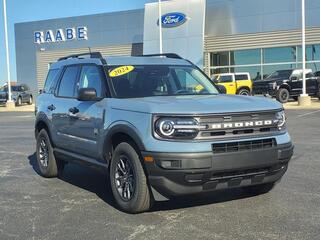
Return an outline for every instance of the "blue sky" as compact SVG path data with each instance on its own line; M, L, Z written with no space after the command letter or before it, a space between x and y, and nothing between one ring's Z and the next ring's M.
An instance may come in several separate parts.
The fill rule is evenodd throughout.
M83 15L134 9L143 8L145 3L157 1L155 0L7 0L7 10L8 30L9 38L10 58L11 80L16 81L15 43L14 36L14 23L48 19ZM0 85L7 81L6 67L5 62L5 47L4 38L3 15L3 2L0 0Z

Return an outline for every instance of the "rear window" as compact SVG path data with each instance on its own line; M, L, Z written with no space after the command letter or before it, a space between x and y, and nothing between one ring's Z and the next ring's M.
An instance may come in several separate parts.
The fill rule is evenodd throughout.
M57 69L51 69L53 70L49 70L45 84L44 88L44 92L47 93L53 93L54 91L57 80L57 75L59 70Z
M235 77L236 80L249 80L249 79L248 75L244 74L236 74Z

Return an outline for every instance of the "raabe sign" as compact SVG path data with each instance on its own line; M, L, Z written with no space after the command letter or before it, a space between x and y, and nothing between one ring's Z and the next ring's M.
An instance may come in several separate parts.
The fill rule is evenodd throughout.
M60 29L55 30L37 31L34 32L34 43L40 44L45 43L63 42L67 41L78 40L87 40L88 38L87 31L87 27L83 26L80 26L80 27L73 28L75 27L70 28Z

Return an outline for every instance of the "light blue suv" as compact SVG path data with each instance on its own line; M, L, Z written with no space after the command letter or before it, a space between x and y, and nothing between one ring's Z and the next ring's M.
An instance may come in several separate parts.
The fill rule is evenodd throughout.
M112 190L115 200L121 209L127 212L134 213L145 211L151 207L154 200L158 201L167 200L176 196L205 193L221 189L240 188L258 193L268 192L287 170L288 163L293 153L293 145L286 129L286 119L282 105L275 101L260 97L237 96L224 94L225 88L216 86L195 64L174 54L151 55L135 57L111 57L103 58L99 52L65 57L51 65L43 91L37 99L35 128L37 159L41 175L45 177L56 177L62 170L66 163L72 161L100 167L109 173Z

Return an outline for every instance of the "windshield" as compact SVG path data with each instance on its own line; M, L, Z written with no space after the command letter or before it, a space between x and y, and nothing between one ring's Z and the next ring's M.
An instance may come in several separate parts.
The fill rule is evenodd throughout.
M135 98L157 96L166 96L189 95L203 95L218 94L219 92L213 84L204 74L194 67L186 66L175 66L153 65L140 65L138 66L114 66L108 69L109 71L109 75L112 81L116 96L119 98Z
M280 70L276 71L269 75L266 79L281 78L285 78L289 79L291 75L292 71L293 70Z

